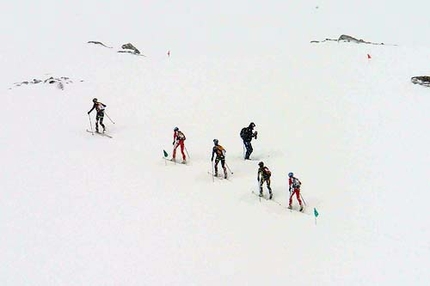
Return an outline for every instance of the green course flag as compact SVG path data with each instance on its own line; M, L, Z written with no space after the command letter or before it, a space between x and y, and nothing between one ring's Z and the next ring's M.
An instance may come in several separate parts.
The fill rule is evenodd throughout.
M168 153L164 150L163 151L164 157L168 157Z
M318 217L319 214L316 208L314 208L314 214L315 218Z

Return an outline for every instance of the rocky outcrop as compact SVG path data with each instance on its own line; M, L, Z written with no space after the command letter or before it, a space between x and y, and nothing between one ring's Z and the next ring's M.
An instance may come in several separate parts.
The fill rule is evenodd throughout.
M97 41L88 41L87 43L93 44L100 45L107 48L113 48L108 46L107 46L101 42Z
M145 55L141 54L141 53L134 45L130 43L126 43L121 46L121 50L118 51L118 53L125 53L134 55L139 56L144 56L145 58ZM108 48L113 48L111 47L110 47L101 42L97 41L89 41L86 43L98 45Z
M64 90L65 86L74 82L70 78L66 77L50 77L43 80L39 79L34 79L29 81L25 81L14 83L14 86L17 87L24 85L32 85L41 83L44 84L55 85L58 89L63 90ZM80 80L81 83L84 80Z
M377 43L366 41L362 39L358 39L354 37L344 34L341 35L341 36L336 39L327 38L321 41L314 40L310 42L313 43L321 43L330 41L335 42L344 42L362 44L381 45L386 45L383 43Z
M414 84L417 84L425 86L430 87L430 76L415 76L411 78L411 82Z
M128 53L136 55L145 56L140 53L140 52L135 46L130 43L126 43L128 44L124 44L120 47L123 49L117 52L119 53Z

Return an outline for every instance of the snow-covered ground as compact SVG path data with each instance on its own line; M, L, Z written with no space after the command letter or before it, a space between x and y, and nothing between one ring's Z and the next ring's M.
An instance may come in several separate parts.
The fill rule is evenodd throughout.
M209 4L123 1L76 1L73 5L44 0L36 2L18 1L6 4L0 23L3 27L0 50L1 99L0 166L0 285L401 285L406 284L427 285L430 278L427 268L430 263L430 234L427 209L430 167L429 88L411 84L410 77L429 74L430 45L414 27L428 28L423 10L390 2L389 6L374 3L346 4L339 2L287 5L273 0L263 6L238 1ZM187 136L186 145L190 158L188 165L174 164L162 159L164 149L171 155L173 129L177 125ZM227 163L232 173L227 180L212 179L210 157L214 137L227 149ZM302 194L307 204L305 213L286 210L288 197L287 172L293 172L303 181ZM107 105L106 126L112 139L87 133L95 114L87 115L94 96ZM260 200L251 193L257 191L257 163L262 160L271 170L275 202ZM253 143L252 161L244 161L239 130L254 121L259 135ZM394 45L361 45L331 42L313 45L309 41L337 37L343 33L374 42L384 42ZM13 85L18 82L52 77L69 77L72 82L60 90L55 84ZM139 57L115 52L126 42L132 42L147 57ZM86 43L99 40L114 49ZM314 218L314 207L320 215Z

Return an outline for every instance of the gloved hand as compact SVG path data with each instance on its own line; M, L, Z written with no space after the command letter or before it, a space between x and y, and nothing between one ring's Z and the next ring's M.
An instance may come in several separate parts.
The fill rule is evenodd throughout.
M90 113L91 112L87 112L88 116Z
M258 177L257 179L258 183L260 180Z
M172 145L175 145L175 141L173 141Z
M258 132L256 130L253 135L256 140L257 138L257 136Z
M213 156L211 159L211 162L213 162Z

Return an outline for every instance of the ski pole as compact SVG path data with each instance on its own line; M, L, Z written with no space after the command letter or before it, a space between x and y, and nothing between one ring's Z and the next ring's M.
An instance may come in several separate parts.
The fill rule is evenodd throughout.
M185 145L184 148L186 152L189 159L191 159L187 149Z
M94 135L93 126L92 128L91 118L89 114L88 113L90 127L92 135Z
M300 196L303 201L305 205L306 206L307 206L306 202L302 195L300 193Z
M109 116L105 111L105 114L112 123L115 124L115 123Z
M214 165L212 160L211 163L211 168L212 172L211 170L212 174L211 172L212 178L213 183L214 181Z
M230 172L232 175L233 173L227 163L225 163L225 165Z
M260 193L258 194L262 193L262 188L261 190L259 189L263 187L262 186L262 184L260 180L262 179L258 179L257 184L257 189L259 192ZM261 196L259 195L259 200L261 204Z

